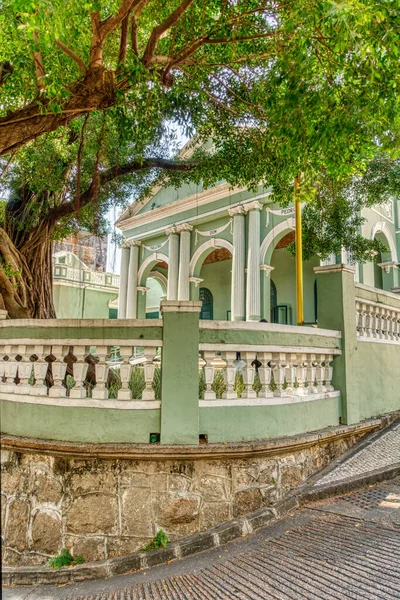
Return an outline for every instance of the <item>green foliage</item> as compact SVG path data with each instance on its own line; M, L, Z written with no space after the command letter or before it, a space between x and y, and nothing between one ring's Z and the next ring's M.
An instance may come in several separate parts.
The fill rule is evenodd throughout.
M22 274L22 270L20 269L15 269L15 268L10 261L6 263L0 255L0 268L2 269L9 280L14 281L13 285L17 288L18 282L18 278L19 280Z
M47 561L47 566L52 567L57 569L66 566L73 566L79 564L83 564L85 561L83 557L79 556L74 558L67 549L62 549L59 555L51 558Z
M157 533L155 537L153 539L148 545L141 549L141 551L145 552L162 547L166 547L169 542L168 538L162 529L160 529Z
M135 399L141 399L145 384L144 371L142 367L138 366L133 366L129 383L129 387L132 393L132 397ZM153 382L152 386L155 393L155 400L161 400L161 368L156 366L154 373ZM109 398L117 398L118 392L121 387L121 383L118 368L113 368L113 372L117 379L108 386L109 394Z

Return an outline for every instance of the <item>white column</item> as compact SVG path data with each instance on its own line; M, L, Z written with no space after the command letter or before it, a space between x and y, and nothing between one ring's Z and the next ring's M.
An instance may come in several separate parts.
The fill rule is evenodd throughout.
M175 226L164 231L169 238L169 261L168 270L167 293L167 300L177 300L178 296L178 280L179 258L179 235Z
M180 233L180 247L179 266L178 289L178 300L188 301L190 297L189 267L190 265L190 247L192 226L187 224L183 224L177 227L177 231Z
M130 251L128 275L127 291L127 295L126 318L137 318L137 297L138 275L139 253L139 248L142 242L132 241L130 244Z
M128 284L128 275L129 265L130 249L127 243L121 244L121 261L120 282L119 299L118 318L122 319L126 318L127 294Z
M246 321L259 321L261 313L260 290L260 211L262 208L262 203L255 201L244 206L244 209L249 212L248 235L247 264L246 308Z
M229 210L229 214L233 219L233 246L232 269L231 292L231 321L245 321L245 218L243 206L239 206Z

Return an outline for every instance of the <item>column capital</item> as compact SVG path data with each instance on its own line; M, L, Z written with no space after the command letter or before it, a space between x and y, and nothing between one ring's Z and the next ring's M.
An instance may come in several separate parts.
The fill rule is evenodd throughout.
M268 277L274 268L270 265L265 264L261 264L260 266L260 270L265 272L266 277Z
M262 210L263 206L260 202L256 201L254 201L247 204L243 205L244 210L247 212L253 210Z
M381 269L385 270L386 273L389 273L392 268L395 269L399 269L399 263L396 261L386 261L388 262L378 263L377 267L378 265Z
M125 241L123 242L119 245L120 250L121 249L128 249L130 246L129 242Z
M186 231L190 231L189 232L193 230L193 226L192 226L187 223L184 223L177 226L176 227L176 231L179 233Z
M174 226L167 228L164 232L166 236L169 236L173 234L177 234L178 233L177 228L176 226Z
M233 217L237 215L242 215L246 212L245 211L242 205L241 205L228 209L228 212L229 216Z
M137 289L138 292L139 290L142 294L143 295L151 288L144 286L138 286Z
M192 276L194 277L189 277L189 282L195 284L195 287L198 287L200 283L204 281L204 279L196 277Z
M137 240L132 239L128 240L124 243L128 246L126 247L138 246L138 247L142 245L142 242L138 240Z

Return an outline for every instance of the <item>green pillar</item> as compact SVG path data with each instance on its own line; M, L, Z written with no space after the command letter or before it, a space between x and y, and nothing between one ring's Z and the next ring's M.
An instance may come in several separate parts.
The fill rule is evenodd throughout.
M162 377L161 392L161 444L199 444L199 385L198 376L199 366L198 362L199 344L199 315L201 308L201 301L180 301L173 300L161 302L161 309L163 324Z
M333 386L341 392L342 408L342 418L345 424L353 424L359 422L359 398L353 364L353 358L357 348L356 316L355 297L354 269L348 265L336 265L314 267L317 278L318 302L318 327L342 331L342 355L335 358L334 365Z
M143 287L139 287L138 289L137 296L137 318L140 319L145 319L146 317L146 294L147 288Z

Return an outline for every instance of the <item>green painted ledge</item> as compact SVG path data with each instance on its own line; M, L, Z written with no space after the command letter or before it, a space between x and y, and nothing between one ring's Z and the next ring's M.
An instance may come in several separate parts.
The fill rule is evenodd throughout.
M370 287L363 284L355 283L355 295L357 299L360 299L374 302L379 304L383 304L400 310L400 295Z

